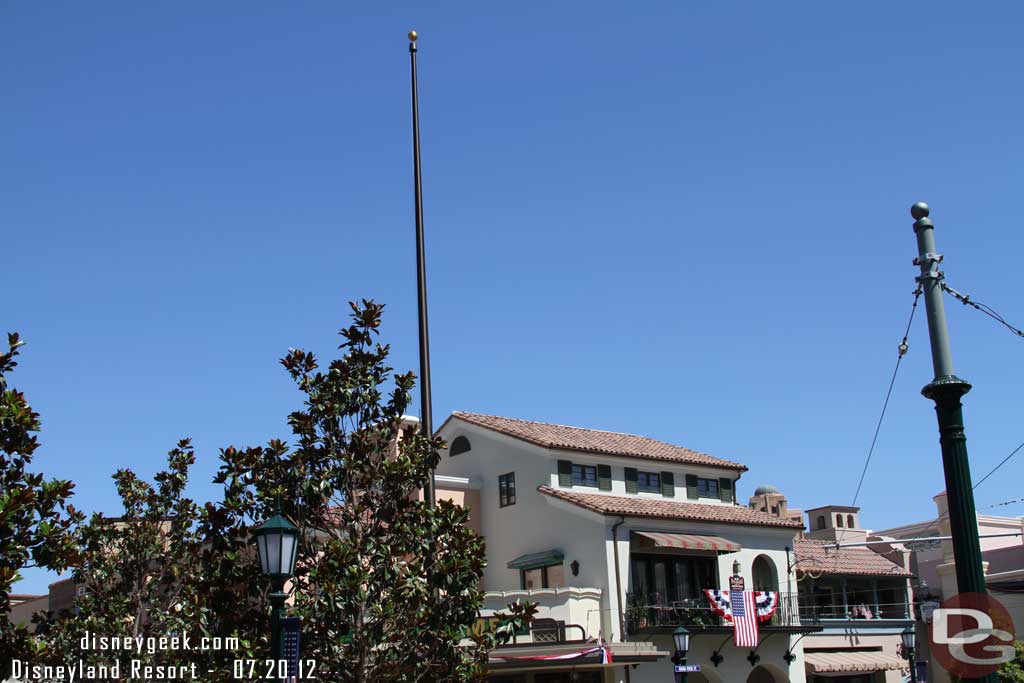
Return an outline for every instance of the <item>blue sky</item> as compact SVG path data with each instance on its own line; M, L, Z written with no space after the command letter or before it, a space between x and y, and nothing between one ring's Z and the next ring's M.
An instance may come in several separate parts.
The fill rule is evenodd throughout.
M277 360L292 345L331 355L351 298L386 302L385 335L402 370L417 364L407 30L418 28L435 416L459 409L640 433L749 464L740 495L767 481L781 487L795 507L851 502L911 304L916 250L909 205L929 201L949 282L1022 324L1024 309L1016 257L1024 247L1016 205L1023 180L1021 3L725 3L591 3L410 4L406 3L6 3L1 11L0 222L4 236L1 323L29 341L14 379L44 418L37 468L76 481L78 507L116 512L111 473L123 466L151 476L179 436L192 436L199 451L192 492L207 499L218 448L288 435L284 418L300 399ZM861 498L863 525L878 528L927 518L943 483L933 408L918 392L932 378L924 316L920 311ZM1019 410L1024 341L948 299L955 368L976 386L965 402L972 467L980 477L1024 439ZM977 489L978 506L1019 497L1024 455ZM17 590L40 591L51 577L33 571ZM989 511L1024 515L1020 504Z

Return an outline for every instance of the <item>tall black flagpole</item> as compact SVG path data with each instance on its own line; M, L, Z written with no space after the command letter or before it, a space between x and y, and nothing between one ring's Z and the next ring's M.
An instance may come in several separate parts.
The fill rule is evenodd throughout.
M417 34L415 30L408 33L411 71L413 148L415 205L419 336L421 428L424 435L429 438L433 435L428 324L424 234L423 221L422 190L418 104L417 59ZM430 507L435 506L435 479L432 471L424 493L425 499Z

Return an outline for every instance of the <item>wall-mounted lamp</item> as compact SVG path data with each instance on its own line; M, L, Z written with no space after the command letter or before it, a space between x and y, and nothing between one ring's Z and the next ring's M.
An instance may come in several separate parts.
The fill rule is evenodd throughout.
M741 575L741 565L738 560L734 560L732 569L733 575Z
M570 564L570 568L573 576L578 576L580 566L579 561L575 560Z

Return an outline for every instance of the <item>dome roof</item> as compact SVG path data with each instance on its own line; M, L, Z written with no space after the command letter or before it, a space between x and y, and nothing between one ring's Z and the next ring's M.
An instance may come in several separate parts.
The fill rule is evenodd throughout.
M779 489L772 485L768 484L764 484L757 487L754 492L754 495L760 495L780 493Z

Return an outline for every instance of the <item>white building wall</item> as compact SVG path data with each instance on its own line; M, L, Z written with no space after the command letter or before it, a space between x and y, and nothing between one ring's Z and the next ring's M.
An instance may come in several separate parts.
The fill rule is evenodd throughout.
M484 580L485 591L520 591L520 571L507 568L508 561L525 554L555 549L563 551L566 585L600 589L599 620L589 605L583 622L589 636L622 641L619 625L619 595L615 582L615 546L612 528L620 519L595 513L537 492L537 486L544 484L559 489L557 462L560 458L579 464L607 464L612 466L612 491L603 493L594 488L573 487L574 491L668 500L657 494L626 494L623 469L630 466L642 471L672 471L675 479L675 501L687 503L685 474L714 478L737 475L734 471L624 458L596 456L573 452L549 451L499 433L454 419L447 424L442 435L449 443L459 434L468 437L472 451L453 457L444 452L436 473L478 481L481 493L481 529L486 541L488 562ZM795 529L629 518L617 530L618 560L622 594L631 591L630 562L631 531L640 530L719 535L742 545L739 552L718 556L719 581L724 589L737 559L748 584L752 586L752 566L756 556L765 555L773 562L781 593L795 593L797 587L787 579L786 545L792 545ZM798 658L788 670L782 657L794 637L779 634L767 639L759 652L765 665L776 673L776 680L805 683L802 647L797 645ZM729 641L722 651L727 661L706 676L709 681L745 681L752 668L745 658L748 650L736 650ZM631 682L672 680L672 665L668 660L631 669ZM708 657L724 638L721 634L694 637L689 662L711 667ZM517 500L515 506L499 507L498 476L515 471ZM670 636L642 639L654 641L661 650L672 651ZM623 669L616 667L608 680L625 681ZM579 562L579 576L572 576L570 566L573 561ZM724 504L717 499L701 499L702 504Z
M710 656L723 639L723 635L709 636L691 637L691 645L687 660L688 664L701 664L701 677L710 683L745 683L755 669L746 658L749 650L738 650L730 646L723 648L722 653L725 658L717 668L710 663ZM764 641L757 652L761 659L758 666L768 670L777 683L807 683L802 653L791 666L787 665L783 657L789 646L790 636L776 635ZM670 683L673 679L673 664L666 660L641 664L635 669L630 670L629 683ZM650 639L661 650L672 652L674 647L670 636L658 636ZM615 669L613 680L617 683L627 683L623 669ZM692 673L689 679L691 683L702 679ZM799 636L792 636L793 641Z

